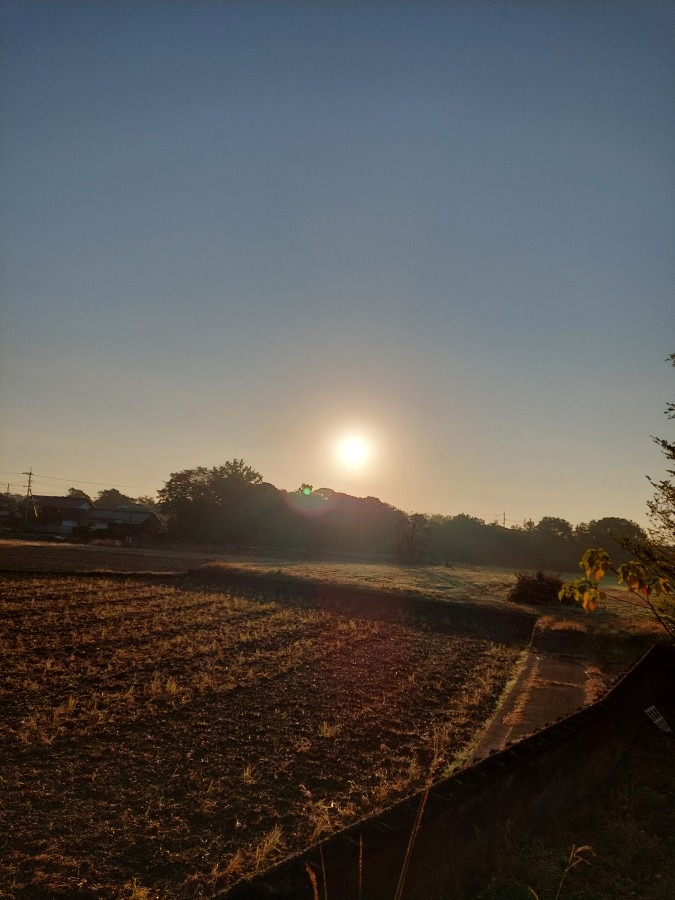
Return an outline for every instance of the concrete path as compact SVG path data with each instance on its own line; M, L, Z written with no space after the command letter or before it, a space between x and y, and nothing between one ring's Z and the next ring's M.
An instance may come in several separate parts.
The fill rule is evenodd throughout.
M535 629L531 648L524 666L507 697L472 754L471 762L476 761L528 735L592 702L604 692L605 684L602 675L595 665L591 635L576 623L552 623L540 622Z

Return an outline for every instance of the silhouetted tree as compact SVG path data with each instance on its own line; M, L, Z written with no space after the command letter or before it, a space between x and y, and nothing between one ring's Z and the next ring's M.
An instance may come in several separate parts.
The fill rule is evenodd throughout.
M647 536L645 530L633 521L619 517L605 517L598 520L592 520L587 523L580 523L576 528L575 533L580 542L581 546L602 547L614 548L613 553L615 560L626 561L630 558L630 552L625 547L625 541L644 541Z
M157 505L155 498L150 495L142 495L138 497L134 501L137 505L146 507L149 509L154 509Z
M234 458L216 469L219 478L226 479L231 484L237 483L248 484L261 484L263 481L263 476L257 471L245 463L243 459Z
M544 516L538 523L533 530L543 536L571 540L574 536L574 531L572 525L564 519L550 516Z
M546 517L541 528L505 528L496 523L487 524L482 520L463 513L453 517L435 516L430 517L429 548L432 561L439 563L451 562L533 568L548 568L560 571L569 570L575 565L578 549L572 535L571 525L564 520L553 517Z
M70 487L67 492L67 496L70 498L76 498L88 500L90 502L92 502L91 498L88 494L81 490L73 487Z
M262 488L262 475L238 458L219 466L210 468L199 467L172 474L158 494L162 510L171 516L171 530L181 537L196 540L239 540L250 539L250 520L260 515L260 497L253 497L256 488ZM257 492L269 497L269 491Z
M426 562L429 558L429 535L430 527L428 517L422 514L410 514L399 518L395 539L395 556L401 562L416 563Z
M136 499L122 493L116 489L112 488L98 492L95 504L96 508L107 509L115 509L124 506L132 506L136 505Z

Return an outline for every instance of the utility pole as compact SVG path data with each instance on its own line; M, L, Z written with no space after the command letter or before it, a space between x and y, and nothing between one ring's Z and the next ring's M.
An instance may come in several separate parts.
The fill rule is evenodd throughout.
M505 516L505 510L503 513L503 527L505 528L506 519Z
M21 473L28 476L28 481L26 499L26 504L24 516L24 530L28 530L28 507L29 501L32 496L31 481L32 483L32 467L30 467L28 472L23 472Z

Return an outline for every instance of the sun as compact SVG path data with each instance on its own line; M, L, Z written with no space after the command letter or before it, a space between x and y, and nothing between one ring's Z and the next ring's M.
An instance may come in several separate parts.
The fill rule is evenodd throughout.
M343 465L352 469L357 469L362 467L367 461L370 454L370 448L368 442L363 438L356 436L351 436L342 440L338 446L338 456Z

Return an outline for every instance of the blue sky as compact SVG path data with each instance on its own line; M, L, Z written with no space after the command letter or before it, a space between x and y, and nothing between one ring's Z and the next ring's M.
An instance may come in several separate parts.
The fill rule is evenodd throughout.
M280 488L305 482L383 499L407 510L521 519L556 514L576 522L613 514L644 520L648 473L660 477L665 464L648 435L669 433L662 410L673 391L673 372L663 361L675 348L675 173L675 6L648 2L356 3L33 3L2 4L2 250L0 479L20 487L24 470L149 494L177 470L242 457ZM334 444L345 433L361 433L373 443L369 464L355 473L335 461ZM36 489L56 493L67 483L44 478Z

